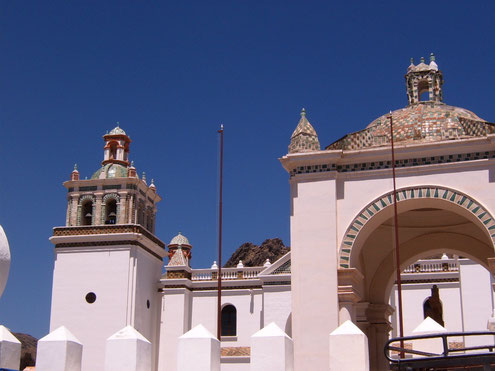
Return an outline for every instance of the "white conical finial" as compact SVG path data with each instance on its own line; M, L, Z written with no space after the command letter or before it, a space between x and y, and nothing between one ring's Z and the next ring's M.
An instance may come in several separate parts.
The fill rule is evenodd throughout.
M241 259L240 261L239 259L239 263L237 264L237 268L243 268L244 266Z
M435 57L433 53L431 53L430 57L430 61L429 66L431 70L438 70L438 66L435 61Z
M442 255L441 260L448 260L449 258L447 254L446 253L442 253L444 254Z
M266 259L266 260L263 266L266 267L272 266L271 265L270 259Z
M306 116L306 112L305 108L302 108L301 112L301 116L302 118Z
M211 269L218 269L218 266L216 261L214 261L211 267Z

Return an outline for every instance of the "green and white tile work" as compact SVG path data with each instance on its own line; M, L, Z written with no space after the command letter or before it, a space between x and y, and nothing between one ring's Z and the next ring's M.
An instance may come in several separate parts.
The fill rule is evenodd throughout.
M488 233L493 243L495 244L495 221L492 215L481 205L464 193L448 188L436 186L420 186L401 189L397 191L397 203L414 199L438 199L455 204L467 210L479 219L481 223ZM341 268L348 268L353 247L359 233L372 217L381 211L388 207L393 206L393 192L390 192L372 202L362 209L346 231L340 247L339 258L339 264Z

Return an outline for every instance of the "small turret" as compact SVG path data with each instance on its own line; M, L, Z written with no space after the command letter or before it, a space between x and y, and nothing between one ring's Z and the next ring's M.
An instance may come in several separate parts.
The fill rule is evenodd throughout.
M321 149L317 134L314 128L309 122L306 117L306 112L304 107L301 112L301 118L296 128L291 137L289 148L289 153L307 152L318 151Z
M179 232L170 242L168 246L169 252L169 264L166 266L176 266L181 265L189 266L189 262L192 257L191 252L192 247L187 238Z
M74 168L71 174L71 181L76 181L80 179L79 177L79 173L77 168L77 164L74 164Z
M137 178L137 172L135 166L134 168L134 163L132 160L130 166L128 169L128 177L131 178Z

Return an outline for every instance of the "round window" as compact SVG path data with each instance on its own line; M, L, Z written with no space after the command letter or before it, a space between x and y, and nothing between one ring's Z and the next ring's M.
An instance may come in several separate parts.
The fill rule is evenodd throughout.
M96 294L93 292L89 292L86 296L85 298L87 302L88 303L92 304L93 303L96 301Z

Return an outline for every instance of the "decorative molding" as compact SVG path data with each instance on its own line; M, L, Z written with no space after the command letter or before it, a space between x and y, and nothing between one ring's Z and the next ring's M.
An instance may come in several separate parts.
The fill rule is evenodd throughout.
M83 226L71 227L57 227L53 229L53 237L66 236L89 235L111 234L118 233L125 233L142 234L161 248L165 249L165 243L141 226L136 224L118 224L114 225Z
M397 203L404 201L414 199L438 199L458 205L468 211L479 219L482 224L491 238L493 244L495 245L495 221L493 216L479 203L462 192L440 186L422 186L418 187L410 187L397 190ZM393 205L393 192L390 192L373 201L361 210L345 232L339 251L339 266L342 268L350 268L349 263L352 251L356 238L361 230L374 215L388 207Z
M387 169L391 168L391 160L387 161L376 161L361 163L341 164L331 163L314 165L298 166L290 170L290 178L298 174L318 173L335 171L340 173L366 171L372 170ZM481 152L474 152L468 153L433 156L429 156L396 160L394 165L398 168L403 167L412 167L436 164L450 163L471 161L485 159L491 159L495 158L495 151L483 151Z
M55 245L55 249L66 248L92 247L111 246L117 246L128 245L139 246L153 256L161 261L163 261L162 257L157 254L139 242L130 240L124 241L109 241L89 242L67 243L60 243Z

